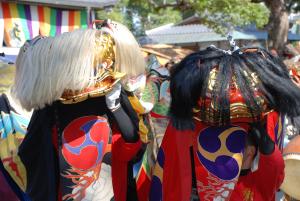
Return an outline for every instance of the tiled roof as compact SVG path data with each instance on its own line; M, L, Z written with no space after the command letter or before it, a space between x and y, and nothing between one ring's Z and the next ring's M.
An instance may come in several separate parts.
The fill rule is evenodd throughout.
M169 25L171 26L165 25L165 28L162 27L161 29L154 29L147 31L146 32L147 35L159 35L176 34L181 34L200 33L211 33L214 31L206 26L198 24L187 25L179 26L172 26L172 24Z
M150 30L146 31L147 39L149 41L152 43L176 44L185 43L206 42L213 41L220 41L227 40L226 36L223 36L214 32L213 30L204 25L198 24L185 25L181 26L176 26L172 24L167 25ZM246 30L238 29L233 32L234 39L239 40L265 40L269 37L266 31L259 31L255 29L248 29Z

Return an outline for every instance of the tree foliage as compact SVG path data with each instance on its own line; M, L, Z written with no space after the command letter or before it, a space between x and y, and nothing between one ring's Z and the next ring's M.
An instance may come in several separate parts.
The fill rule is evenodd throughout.
M266 5L270 12L269 21L265 29L269 31L269 47L277 50L279 54L282 54L284 50L286 44L288 40L289 22L288 17L292 12L296 12L300 11L300 1L298 0L252 0L252 2L259 3L263 3Z
M97 10L96 13L96 19L111 19L117 21L130 27L132 26L132 23L126 13L127 1L121 0L112 8L106 8L102 10Z
M255 3L251 2L251 0L215 0L213 1L200 1L197 3L195 3L195 9L196 11L207 25L213 28L218 32L224 33L224 31L229 31L227 30L237 26L242 27L251 24L255 24L258 28L262 28L266 24L268 23L269 12L267 8L263 4Z
M109 18L113 20L119 21L127 26L132 30L135 35L143 35L145 30L151 29L168 23L176 23L182 20L182 16L179 10L171 8L160 9L156 9L150 5L147 1L143 0L140 1L136 0L120 0L115 7L109 10L108 9L104 10L100 10L96 12L96 18L101 19Z
M285 5L289 13L290 12L299 12L300 10L300 1L298 0L285 0Z
M140 23L140 32L135 34L139 35L143 33L143 31L149 29L169 23L176 23L183 19L192 15L197 14L200 18L202 23L207 25L220 33L225 33L231 28L237 26L244 26L250 24L255 24L259 27L263 27L268 21L269 15L269 11L264 4L253 2L250 0L120 0L112 12L108 13L102 11L101 17L109 17L124 23L134 30L136 22Z
M300 10L300 1L298 0L279 0L282 1L284 5L286 10L288 10L286 11L290 13L293 12L299 12ZM274 0L252 0L252 2L256 3L260 3L262 2L268 5Z

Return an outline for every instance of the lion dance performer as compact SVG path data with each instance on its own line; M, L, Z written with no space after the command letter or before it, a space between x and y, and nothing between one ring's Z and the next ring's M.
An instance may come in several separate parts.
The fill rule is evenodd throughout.
M15 96L20 102L24 108L35 110L31 119L26 136L19 149L19 155L25 167L27 175L27 186L26 191L33 200L111 200L112 194L110 189L112 184L115 201L125 201L129 195L127 191L128 162L134 157L140 148L141 144L138 133L138 118L131 106L125 93L120 84L120 80L136 76L144 72L144 61L138 45L130 31L121 24L105 21L99 29L78 30L55 37L38 37L24 44L19 53L16 64L17 68L14 89ZM112 181L106 181L110 172L110 163Z
M171 77L170 89L171 93L170 122L157 157L157 162L154 170L151 187L150 200L175 201L190 201L192 189L196 189L195 193L200 201L227 200L249 200L262 201L274 199L275 194L283 180L283 170L284 166L281 154L277 146L272 139L270 132L276 130L276 123L271 125L268 121L268 114L272 111L292 117L299 115L300 111L300 90L293 82L286 67L279 59L274 57L262 48L237 48L235 45L232 51L225 51L212 47L191 54L182 60L173 70ZM265 183L262 179L263 175L267 175ZM253 138L254 143L250 143L249 137Z

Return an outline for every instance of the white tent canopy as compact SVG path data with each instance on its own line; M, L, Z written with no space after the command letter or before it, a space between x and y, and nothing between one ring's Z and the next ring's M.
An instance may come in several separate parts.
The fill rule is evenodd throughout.
M46 4L61 7L61 6L80 7L100 8L101 8L114 5L115 3L116 5L117 0L19 0L18 3L31 3L42 4Z

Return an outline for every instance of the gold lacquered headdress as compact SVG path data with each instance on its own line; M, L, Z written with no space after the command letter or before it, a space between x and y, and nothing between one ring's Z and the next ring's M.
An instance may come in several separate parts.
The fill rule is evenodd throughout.
M228 100L228 115L231 122L251 122L260 119L272 110L268 107L268 102L266 98L259 89L259 85L261 85L261 82L256 73L248 69L248 73L246 70L240 71L241 75L246 78L248 87L252 89L253 101L255 107L250 108L242 94L240 87L237 81L237 75L230 75L230 79L227 90L228 92L227 96ZM210 69L208 80L208 84L205 98L201 97L198 102L199 105L205 105L205 110L202 110L202 115L199 114L199 108L194 108L195 115L194 118L201 120L200 116L204 117L206 123L215 124L220 124L222 120L221 115L224 115L221 110L222 108L219 101L220 98L214 98L215 94L214 90L216 90L219 84L220 80L218 80L219 66L215 66ZM265 59L265 55L257 48L239 48L236 44L231 35L229 35L228 40L230 44L231 49L226 51L218 49L228 55L237 54L241 55L245 53L259 53ZM226 67L230 69L230 66Z
M234 75L231 79L231 82L228 89L229 107L229 116L231 123L242 122L251 122L254 120L260 119L271 111L272 111L268 106L268 102L263 94L259 91L257 86L261 83L257 76L254 72L250 75L245 71L243 71L243 76L248 77L247 82L248 80L249 87L253 88L254 101L256 101L257 109L254 108L250 109L245 100L238 85L236 77ZM208 85L205 99L200 98L198 102L200 106L204 102L206 110L200 112L205 113L204 114L206 123L209 123L215 125L220 123L221 117L217 115L222 113L220 111L220 106L218 101L213 101L212 97L214 92L215 86L218 81L217 77L219 72L218 65L209 72ZM195 114L194 118L202 121L199 112L201 111L196 107L194 110Z
M115 46L113 37L109 33L99 30L96 34L96 38L95 42L96 54L94 60L95 75L94 76L94 85L86 88L80 91L65 90L61 98L61 102L65 104L71 104L80 102L85 100L91 97L98 97L104 95L111 90L116 83L120 81L120 80L125 74L116 71L115 64ZM96 21L97 28L100 28L104 26L111 29L108 21Z

